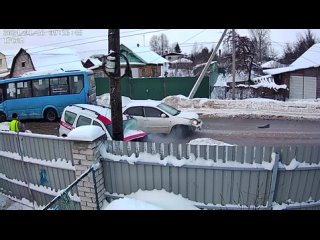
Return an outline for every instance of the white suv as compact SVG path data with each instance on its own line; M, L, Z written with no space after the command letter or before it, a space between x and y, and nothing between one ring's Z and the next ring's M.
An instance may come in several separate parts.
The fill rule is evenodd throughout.
M198 114L193 112L181 111L162 102L153 100L130 100L123 108L123 113L135 117L138 121L138 128L148 133L159 133L168 134L172 132L177 135L186 136L192 133L197 129L201 129L203 123Z
M112 139L111 109L106 107L94 105L86 104L74 104L66 107L63 112L61 117L59 131L59 136L66 137L71 130L77 127L88 125L96 125L101 127L106 133L108 140ZM123 116L123 129L124 141L139 140L143 139L148 135L144 132L136 129L137 123L136 119L125 116Z

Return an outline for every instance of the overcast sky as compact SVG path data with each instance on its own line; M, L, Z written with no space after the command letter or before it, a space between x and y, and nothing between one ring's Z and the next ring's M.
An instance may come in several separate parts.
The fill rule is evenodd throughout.
M108 29L102 29L36 29L32 30L16 29L0 29L0 50L17 50L22 47L27 48L33 47L46 46L54 48L58 48L64 46L73 48L79 53L82 58L88 57L94 53L100 53L107 49L107 41ZM149 46L149 41L152 36L163 33L167 35L170 45L175 42L179 43L183 53L190 53L195 42L203 46L210 48L218 42L224 29L121 29L120 38L120 42L131 48L136 47L138 43L141 46ZM298 34L303 34L307 29L271 29L271 39L273 48L280 54L282 53L282 47L288 42L295 42ZM245 29L238 29L239 35L247 35L248 31ZM320 29L312 29L312 32L318 37L320 37Z

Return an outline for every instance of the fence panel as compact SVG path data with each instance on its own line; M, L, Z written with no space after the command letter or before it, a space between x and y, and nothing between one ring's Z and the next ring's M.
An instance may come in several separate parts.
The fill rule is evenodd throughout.
M48 200L52 199L58 191L65 188L75 180L75 169L73 165L72 145L70 141L56 137L47 138L47 136L32 135L27 133L20 133L0 132L0 150L4 152L0 154L0 173L4 175L0 176L2 192L18 199L26 198L30 201L36 201L38 205L42 205L46 204ZM28 183L31 188L32 196L30 196L28 189ZM8 155L6 152L14 153ZM75 189L73 193L77 192Z

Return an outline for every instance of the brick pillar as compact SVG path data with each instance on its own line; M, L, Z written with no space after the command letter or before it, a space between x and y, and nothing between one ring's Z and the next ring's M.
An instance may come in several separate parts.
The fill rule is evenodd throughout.
M98 161L100 157L99 147L102 143L100 138L99 138L91 142L85 141L73 141L73 146L72 150L75 168L76 170L76 178L79 178L81 174L87 170L90 166ZM94 184L93 175L91 171L90 173L77 184L80 199L81 209L84 210L97 210L97 205ZM95 170L96 186L98 193L98 201L101 209L103 203L105 190L102 165L100 164L99 168Z

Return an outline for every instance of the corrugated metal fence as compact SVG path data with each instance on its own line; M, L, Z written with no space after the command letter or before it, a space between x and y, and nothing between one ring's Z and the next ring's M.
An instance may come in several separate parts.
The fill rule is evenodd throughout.
M206 146L183 144L168 144L106 141L108 157L102 158L107 196L115 197L119 194L129 194L138 190L164 189L199 203L199 207L217 209L258 209L271 209L273 204L286 204L286 208L318 207L320 198L319 184L320 180L320 146L278 147L254 146ZM133 162L132 158L125 158L132 155L137 157L133 165L126 160ZM294 202L304 204L290 204Z
M76 179L72 153L72 142L53 136L22 133L17 134L12 132L0 132L0 191L5 194L16 198L21 201L24 198L32 202L36 202L39 207L45 205L49 202L57 195L59 191L65 188L69 185ZM76 208L80 209L79 201L76 190L72 190L71 198L75 203Z

